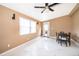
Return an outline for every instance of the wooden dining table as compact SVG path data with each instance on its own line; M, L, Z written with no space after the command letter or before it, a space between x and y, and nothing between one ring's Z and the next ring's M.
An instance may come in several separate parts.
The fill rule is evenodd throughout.
M60 33L56 33L57 39L56 37L56 42L57 40L59 44L60 43L62 47L62 43L65 43L67 47L68 43L70 47L71 43L70 38L70 33L66 34L68 33L61 32Z

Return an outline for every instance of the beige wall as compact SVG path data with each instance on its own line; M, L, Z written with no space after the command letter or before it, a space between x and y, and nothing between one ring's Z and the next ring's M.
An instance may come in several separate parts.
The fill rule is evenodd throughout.
M38 32L34 33L31 33L27 35L21 36L19 34L19 18L20 16L24 17L28 19L33 19L31 20L37 21L35 19L28 16L26 16L20 13L14 11L5 7L1 6L0 7L0 53L1 53L8 50L21 44L30 40L31 40L31 39L36 37ZM12 20L12 14L15 13L16 15L16 19L14 20ZM10 44L10 47L8 47L8 44ZM38 23L37 26L39 28L38 26L40 25ZM39 20L38 22L40 23ZM37 31L39 30L38 28Z
M74 39L79 41L79 7L76 12L71 16L73 21L73 37Z
M61 16L63 17L56 18L49 21L50 23L50 36L55 36L56 34L56 32L64 31L65 32L72 32L72 21L70 16Z
M37 21L38 22L37 27L37 32L35 33L31 33L27 35L21 36L19 34L19 17L21 16L26 18L29 19L36 21L37 20L29 16L19 13L15 11L2 6L0 6L0 53L1 53L10 49L19 45L32 39L33 38L34 38L38 35L40 35L43 31L43 22ZM71 16L64 16L50 20L49 23L50 21L50 28L49 26L50 30L49 28L50 34L50 36L55 36L56 32L64 31L65 32L69 32L73 33L74 36L72 37L76 36L76 39L79 39L78 36L79 38L79 9ZM16 15L16 19L14 20L12 20L12 14L15 13ZM10 47L8 47L8 44L10 44ZM40 31L39 29L40 27ZM42 27L42 31L41 29Z

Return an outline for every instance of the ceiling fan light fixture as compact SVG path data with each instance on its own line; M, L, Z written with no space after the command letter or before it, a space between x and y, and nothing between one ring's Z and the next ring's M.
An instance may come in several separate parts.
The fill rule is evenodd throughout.
M50 7L52 7L59 4L60 3L54 3L49 5L49 3L45 3L45 6L35 6L35 8L44 8L44 10L40 13L42 13L47 9L48 9L53 12L54 10Z

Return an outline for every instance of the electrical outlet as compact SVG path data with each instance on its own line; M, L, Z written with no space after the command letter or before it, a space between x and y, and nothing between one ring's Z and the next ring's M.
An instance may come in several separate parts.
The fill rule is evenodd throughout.
M8 47L10 47L10 44L8 44Z

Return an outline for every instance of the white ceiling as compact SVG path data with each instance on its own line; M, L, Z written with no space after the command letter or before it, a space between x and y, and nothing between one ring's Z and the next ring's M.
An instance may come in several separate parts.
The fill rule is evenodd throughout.
M41 11L44 9L37 8L39 9L33 7L36 6L44 6L44 3L3 3L1 4L9 8L24 14L32 17L38 20L43 21L44 21L56 18L57 17L62 17L60 16L68 15L76 5L75 3L62 3L57 5L51 8L55 10L56 11L52 12L47 9L44 11L45 12L41 14ZM50 2L50 4L51 4L51 3Z

